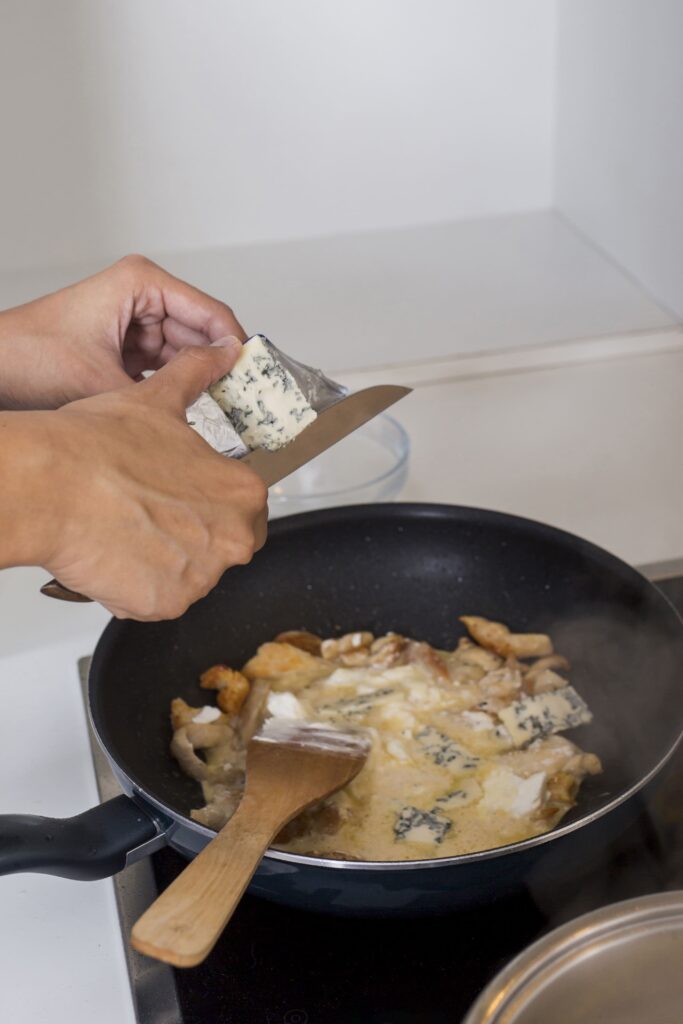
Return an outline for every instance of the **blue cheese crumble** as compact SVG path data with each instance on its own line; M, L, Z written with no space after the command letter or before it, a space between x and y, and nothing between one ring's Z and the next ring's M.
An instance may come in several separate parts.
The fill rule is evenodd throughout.
M462 781L458 788L450 791L437 799L436 803L441 810L451 810L460 808L474 803L480 799L483 791L479 783L474 779L467 779Z
M321 705L319 711L324 716L341 714L345 716L364 715L374 706L384 701L394 692L392 688L381 688L354 697L342 699L333 703Z
M452 772L462 772L474 770L478 767L481 759L463 747L435 728L430 726L417 733L416 738L428 756L433 760L436 765L448 767Z
M413 843L432 843L441 844L444 838L452 827L452 821L435 809L428 811L421 810L414 806L409 805L403 808L397 816L394 826L394 833L396 840L401 840Z
M292 375L278 359L275 348L262 335L256 335L246 342L232 370L209 387L210 396L217 402L244 443L251 449L262 448L275 451L292 441L304 428L316 419L317 414L307 400Z
M524 746L534 739L592 722L592 715L586 704L573 687L568 685L555 691L527 697L500 709L498 716L508 731L516 748Z

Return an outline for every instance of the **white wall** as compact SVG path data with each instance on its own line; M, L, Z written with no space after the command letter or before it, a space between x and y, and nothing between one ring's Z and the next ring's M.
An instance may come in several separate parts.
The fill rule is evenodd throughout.
M683 318L683 3L679 0L559 0L559 71L557 128L557 204L563 213L644 285L655 298Z
M131 250L171 250L427 222L543 207L551 204L555 3L541 0L233 0L1 0L0 11L0 270L107 256Z

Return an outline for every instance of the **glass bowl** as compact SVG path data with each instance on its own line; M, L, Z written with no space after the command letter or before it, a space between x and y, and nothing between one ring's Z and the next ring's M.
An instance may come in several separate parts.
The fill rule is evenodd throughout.
M410 443L408 435L402 426L390 416L382 413L270 489L269 506L271 518L327 507L392 500L397 497L405 482L408 469Z

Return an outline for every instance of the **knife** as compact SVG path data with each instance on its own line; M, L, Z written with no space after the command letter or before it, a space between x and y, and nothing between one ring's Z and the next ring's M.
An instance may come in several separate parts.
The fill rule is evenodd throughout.
M257 449L247 454L240 461L250 466L269 487L282 480L411 392L411 388L393 385L377 385L351 394L341 399L319 413L314 421L286 446L276 451ZM53 578L40 588L42 594L61 600L80 603L91 602L89 598L60 584Z

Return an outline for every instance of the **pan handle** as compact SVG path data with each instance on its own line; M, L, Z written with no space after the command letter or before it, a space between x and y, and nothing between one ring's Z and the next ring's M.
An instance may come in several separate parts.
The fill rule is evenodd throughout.
M21 872L37 872L80 880L90 880L108 877L120 871L128 864L166 844L166 834L161 823L142 807L124 794L70 818L52 818L33 815L11 814L0 815L0 875Z

